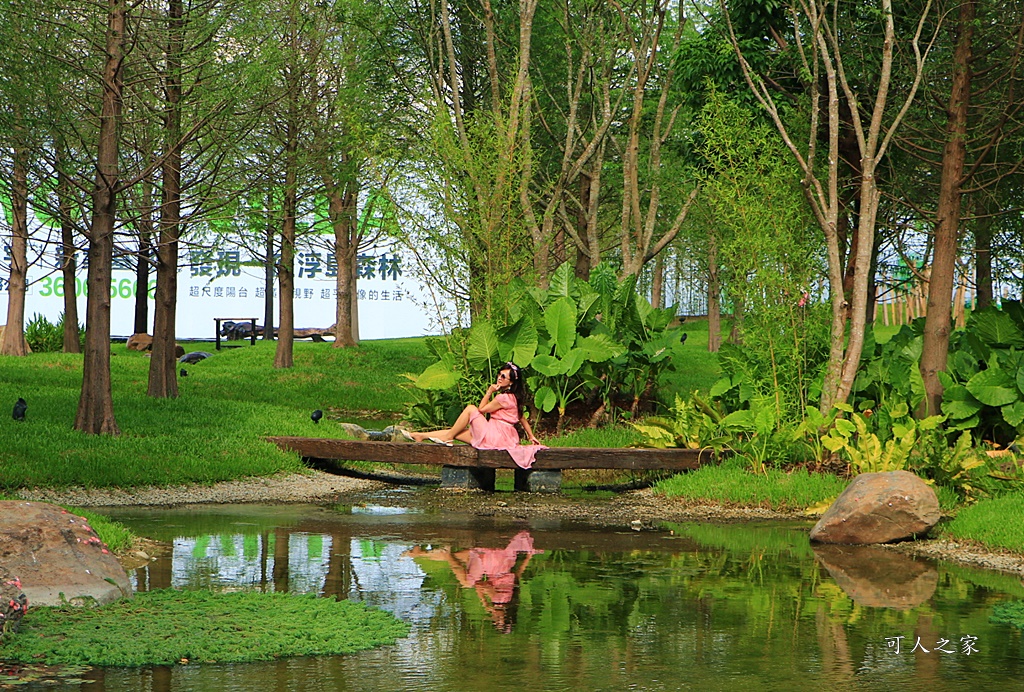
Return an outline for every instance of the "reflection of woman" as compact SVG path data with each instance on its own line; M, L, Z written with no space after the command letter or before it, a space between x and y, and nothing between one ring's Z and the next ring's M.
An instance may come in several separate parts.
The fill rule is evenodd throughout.
M520 368L511 361L501 366L495 383L490 386L477 406L467 405L451 428L437 431L406 433L414 440L420 442L427 440L449 444L454 440L465 442L478 449L506 449L519 467L529 468L533 463L536 452L544 448L538 441L527 418L522 415L525 397L525 389ZM531 445L520 446L516 423L521 424Z
M464 587L475 589L498 630L505 632L510 632L513 622L518 583L532 556L543 551L534 549L532 537L528 531L523 531L513 537L505 549L477 548L452 552L450 548L440 548L427 551L417 546L406 553L412 557L424 557L432 560L447 561L460 584Z

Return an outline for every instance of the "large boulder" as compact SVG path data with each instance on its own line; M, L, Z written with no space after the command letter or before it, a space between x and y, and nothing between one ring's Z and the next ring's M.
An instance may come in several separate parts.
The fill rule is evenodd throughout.
M20 501L0 501L0 560L8 574L20 580L20 588L32 605L53 606L66 602L80 604L94 603L103 604L131 596L131 587L124 570L84 519L52 504Z
M813 547L815 557L825 567L836 582L853 601L863 606L890 608L902 610L913 608L929 600L935 592L938 581L938 572L932 565L889 549L875 546L833 545L819 545Z
M153 341L153 337L150 335L142 333L136 333L129 337L126 343L126 348L129 350L133 350L142 352L151 349Z
M824 514L811 531L810 540L825 543L860 544L885 543L908 538L925 533L939 521L941 515L937 498L933 489L912 473L905 471L861 474L854 479Z

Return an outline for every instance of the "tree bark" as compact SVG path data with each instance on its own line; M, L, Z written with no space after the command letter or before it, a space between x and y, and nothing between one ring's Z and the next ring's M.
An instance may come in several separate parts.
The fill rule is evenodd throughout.
M992 260L992 242L993 238L991 217L987 216L978 219L974 230L975 248L975 290L976 302L975 309L980 310L991 305L993 301Z
M663 307L663 292L665 265L664 258L664 253L659 253L655 259L655 263L653 269L652 282L651 303L653 307L658 308Z
M27 282L28 230L27 223L28 191L27 178L28 150L20 143L14 150L13 172L11 190L12 222L11 262L9 275L7 320L0 346L0 354L12 356L24 356L30 353L24 335L24 324Z
M72 222L72 195L70 182L63 168L66 153L62 145L58 151L59 160L57 166L58 186L57 184L59 222L61 227L61 268L64 284L64 297L63 352L68 353L78 353L82 352L77 301L77 282L76 249L74 243L74 226Z
M274 368L291 368L293 364L294 320L294 257L296 233L297 183L297 150L298 146L295 120L291 120L287 125L285 152L285 164L286 168L283 203L283 219L280 260L277 264L280 324L274 363Z
M721 285L719 269L717 262L717 238L712 231L709 237L708 260L708 294L707 298L708 310L708 352L718 352L721 345L721 305L720 301Z
M118 157L119 149L118 132L122 111L122 67L126 10L124 0L108 0L106 43L106 57L102 76L103 92L97 156L97 171L93 194L93 215L89 233L87 323L81 395L74 424L74 429L91 434L120 434L113 408L110 363L110 322L113 237L116 211L116 194L119 176Z
M273 367L280 369L293 367L294 321L294 260L296 233L299 118L299 104L302 73L299 66L300 46L298 31L298 8L293 4L290 9L289 44L289 63L285 68L284 76L286 107L285 137L283 159L285 170L282 211L283 215L280 259L276 267L278 276L280 326Z
M149 333L148 301L149 303L148 288L150 272L150 258L153 252L152 243L153 232L152 183L146 178L140 184L142 188L140 216L138 222L138 250L136 254L136 287L134 321L134 333Z
M971 95L971 66L976 8L976 0L963 0L960 5L955 34L957 42L953 58L953 71L947 121L935 234L932 269L930 276L920 369L924 382L926 394L918 413L921 417L940 414L943 389L937 373L946 369L951 323L952 296L961 213L962 187L966 154L965 142L968 111Z
M272 200L272 195L268 193L267 198L267 209L268 217L265 232L265 245L266 257L264 279L264 326L262 340L275 340L274 328L275 320L274 297L274 288L276 275L275 270L276 263L274 250L275 242L275 228L271 218Z
M328 192L329 215L335 238L335 252L337 268L336 289L337 287L334 348L352 347L358 345L358 338L353 328L355 320L353 313L357 283L357 267L356 262L358 243L358 236L356 207L357 201L356 186L353 182L340 187L329 179L325 181Z
M162 190L156 288L152 354L149 373L148 396L159 398L174 398L178 397L176 347L176 315L178 244L180 235L181 153L181 81L184 21L183 23L183 0L170 0L168 8L169 30L164 91L165 95L164 135L166 152L161 166Z

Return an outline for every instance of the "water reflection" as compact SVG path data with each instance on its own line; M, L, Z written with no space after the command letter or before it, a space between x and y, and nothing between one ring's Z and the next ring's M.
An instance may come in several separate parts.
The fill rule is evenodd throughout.
M934 595L939 577L937 569L930 563L882 547L853 545L815 545L813 549L816 557L843 591L855 602L867 606L906 610L925 603Z
M913 690L1005 689L1024 674L1021 632L989 620L992 605L1024 596L1019 579L917 561L881 549L811 548L805 526L679 524L658 532L609 531L565 523L504 523L488 517L385 512L311 507L231 507L189 512L122 510L113 516L142 534L171 543L174 553L135 573L137 587L291 590L356 600L389 610L412 625L411 635L394 646L350 656L234 666L203 666L144 672L102 670L96 690L426 690L516 688L526 690L824 689ZM957 643L963 635L977 636L978 653L935 654L934 644L943 638ZM897 654L886 641L901 636L904 649ZM918 638L929 653L911 650Z
M416 560L428 560L446 562L462 587L475 589L484 607L490 615L496 629L505 633L511 632L515 620L517 595L519 582L533 555L544 552L534 548L533 538L529 531L521 531L503 548L493 548L477 547L459 550L447 547L425 549L418 546L403 554Z

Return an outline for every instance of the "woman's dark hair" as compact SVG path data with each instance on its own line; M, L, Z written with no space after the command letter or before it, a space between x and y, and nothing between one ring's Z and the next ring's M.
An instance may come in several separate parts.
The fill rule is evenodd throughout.
M508 370L510 385L508 391L515 397L517 410L517 414L521 419L526 399L526 392L525 383L520 367L509 361L504 364L499 368L499 372Z

